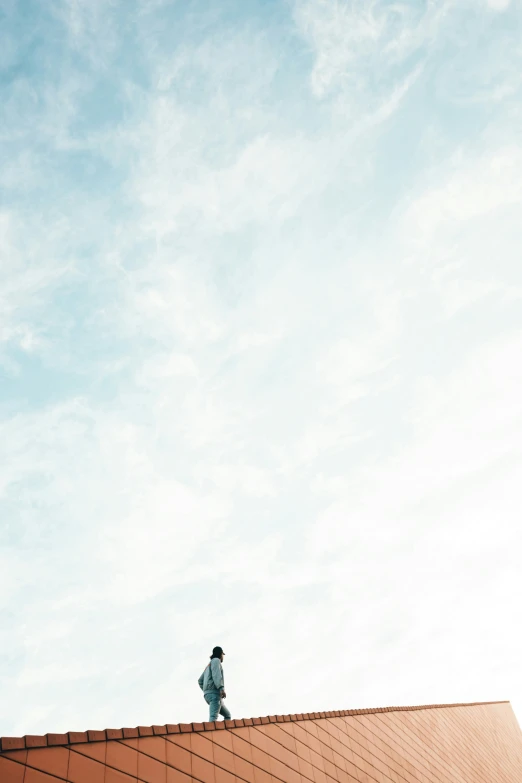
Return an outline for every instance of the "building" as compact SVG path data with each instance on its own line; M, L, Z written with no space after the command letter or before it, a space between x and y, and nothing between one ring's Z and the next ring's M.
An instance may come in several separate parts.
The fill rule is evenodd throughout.
M199 723L116 729L13 738L5 737L0 740L0 783L138 783L324 783L415 783L522 783L522 734L509 702L487 703L386 708L277 716L212 723Z

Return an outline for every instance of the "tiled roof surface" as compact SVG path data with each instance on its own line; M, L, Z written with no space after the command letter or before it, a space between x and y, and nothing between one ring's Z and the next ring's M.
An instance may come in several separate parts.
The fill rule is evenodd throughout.
M0 783L522 783L522 733L508 701L468 704L338 711L303 715L272 716L215 723L197 723L51 735L15 739L24 747L0 752Z
M479 706L491 704L509 704L508 700L494 702L479 702L463 704L444 704L357 709L284 715L275 715L263 717L238 719L227 721L140 726L133 728L90 730L84 732L50 733L43 735L27 735L20 737L0 737L0 752L44 747L133 738L236 728L267 724L350 716L392 712Z

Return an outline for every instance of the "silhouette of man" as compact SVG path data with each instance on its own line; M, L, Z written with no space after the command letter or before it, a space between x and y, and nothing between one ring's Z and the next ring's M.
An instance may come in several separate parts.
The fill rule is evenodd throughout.
M214 648L208 664L198 680L198 683L203 692L205 700L209 706L209 721L212 722L217 720L220 713L224 719L231 720L231 714L223 702L226 697L223 668L222 664L225 655L221 647L217 646Z

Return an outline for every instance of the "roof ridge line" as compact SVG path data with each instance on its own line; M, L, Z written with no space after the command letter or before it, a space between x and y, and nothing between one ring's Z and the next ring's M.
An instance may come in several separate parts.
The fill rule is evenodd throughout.
M306 720L317 720L335 717L344 717L401 711L416 711L420 710L510 704L508 699L499 701L403 706L356 709L282 715L273 715L256 718L235 719L215 722L169 724L117 729L107 729L98 731L70 732L61 734L53 733L42 735L26 735L22 737L0 737L0 753L13 750L22 750L48 746L52 747L82 743L174 734L229 729L273 723L292 722Z

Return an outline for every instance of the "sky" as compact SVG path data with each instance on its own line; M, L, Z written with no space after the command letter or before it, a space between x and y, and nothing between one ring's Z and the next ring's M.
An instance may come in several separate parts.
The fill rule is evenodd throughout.
M215 644L224 647L228 705L234 717L399 705L509 700L522 719L521 557L520 492L522 485L522 1L511 0L0 0L0 736L199 721L208 713L196 682Z

